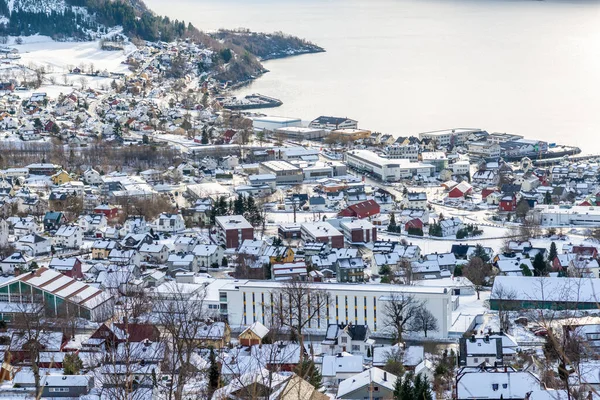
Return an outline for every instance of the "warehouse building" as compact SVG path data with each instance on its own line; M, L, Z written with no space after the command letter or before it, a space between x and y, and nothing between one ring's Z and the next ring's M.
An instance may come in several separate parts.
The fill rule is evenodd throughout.
M304 179L304 175L302 169L286 161L280 160L273 161L269 161L261 163L259 169L261 174L270 174L275 175L277 185L293 185L302 183Z

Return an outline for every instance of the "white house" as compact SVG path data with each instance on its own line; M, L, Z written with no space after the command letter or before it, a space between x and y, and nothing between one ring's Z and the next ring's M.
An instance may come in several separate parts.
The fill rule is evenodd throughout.
M139 252L141 257L144 261L159 264L164 264L167 260L169 253L167 246L163 244L149 244L145 243L140 246Z
M31 233L33 234L26 235L20 238L15 244L16 249L22 252L24 252L32 256L42 255L50 253L52 244L50 240L35 233Z
M146 222L145 218L142 216L131 216L124 222L123 227L120 231L120 236L124 237L129 234L141 234L148 233L150 229Z
M62 225L57 231L54 236L53 241L55 246L70 249L76 249L80 247L83 243L83 230L80 226L72 225Z
M346 353L341 353L334 355L327 355L322 357L321 374L324 382L336 385L349 378L363 371L363 356Z
M84 215L80 217L77 221L77 225L81 227L85 234L92 234L97 231L104 231L107 227L108 220L104 214L95 214L93 215Z
M350 352L356 355L366 355L367 349L374 344L374 340L369 338L371 333L367 325L354 325L350 324L346 325L330 324L327 329L326 336L322 343L322 351L331 354L335 354L343 352Z
M29 217L18 218L18 216L14 222L13 220L13 229L15 237L19 238L20 237L32 233L36 233L42 231L38 223L36 223L34 217Z
M172 233L180 232L185 230L185 222L180 214L174 214L162 213L155 222L157 232Z
M214 264L220 265L223 257L223 250L221 246L210 244L199 244L193 249L193 253L196 258L198 266L207 268L212 266Z
M88 184L94 186L98 186L102 184L102 178L100 173L92 168L88 168L83 174L83 180Z
M440 221L442 232L442 237L455 236L458 231L464 227L464 225L460 219L456 218L450 218L452 219L447 219Z
M11 255L0 262L0 266L3 274L14 274L15 269L19 269L22 271L26 270L30 260L31 259L24 254L19 252L16 252Z

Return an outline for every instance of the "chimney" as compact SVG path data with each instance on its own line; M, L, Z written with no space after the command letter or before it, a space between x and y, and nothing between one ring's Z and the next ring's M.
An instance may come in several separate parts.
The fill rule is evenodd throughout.
M388 372L384 371L383 376L383 381L387 381L387 373Z
M508 368L505 364L504 369L505 374L507 371L508 373Z

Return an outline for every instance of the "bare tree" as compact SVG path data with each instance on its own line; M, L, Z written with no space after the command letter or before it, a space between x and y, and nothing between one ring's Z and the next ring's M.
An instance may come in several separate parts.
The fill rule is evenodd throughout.
M173 291L168 299L158 299L155 310L158 315L158 320L165 333L164 341L167 347L167 356L162 370L173 378L164 385L168 399L182 400L184 394L184 385L198 376L199 372L193 362L202 346L200 339L202 331L206 326L205 320L210 316L204 301L206 290L201 291L190 298L181 285L173 284Z
M422 303L421 307L417 308L411 323L411 330L415 332L423 332L425 337L427 337L428 332L434 332L439 330L437 320L433 314L426 308L424 303Z
M477 257L472 257L469 261L463 268L462 272L464 277L470 280L473 284L477 293L478 301L480 298L480 293L483 288L486 284L489 278L492 274L492 269L490 265L484 262L481 258Z
M386 317L388 324L388 329L391 330L394 342L398 343L402 343L404 333L410 331L412 326L412 321L419 309L423 306L421 302L415 299L413 296L402 293L393 292L388 299L384 302L383 312Z
M308 283L297 280L291 280L282 284L281 288L274 292L275 304L276 308L275 317L281 326L290 330L292 334L297 337L302 350L304 348L303 329L321 316L325 315L325 311L328 306L327 297L327 292ZM301 352L300 364L303 360L303 352Z
M13 300L17 310L14 317L13 324L15 331L11 345L11 347L16 344L25 351L26 357L30 365L34 379L36 398L41 397L43 388L41 382L41 374L39 365L40 361L40 354L46 346L49 340L48 331L50 324L47 318L43 302L35 294L25 294L20 296L19 300Z
M497 311L500 325L500 329L504 332L508 332L510 325L510 312L515 311L514 307L510 306L510 301L516 299L516 293L513 289L505 288L502 284L496 283L493 288L492 296L496 299L503 300L498 303Z

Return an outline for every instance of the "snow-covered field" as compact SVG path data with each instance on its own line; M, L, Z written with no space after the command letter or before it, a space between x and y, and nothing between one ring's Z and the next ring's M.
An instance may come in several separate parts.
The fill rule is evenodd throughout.
M84 78L86 86L95 89L99 89L110 84L112 78L86 76L84 75L70 74L68 70L78 67L86 71L92 66L95 71L106 71L110 73L128 73L128 66L122 63L135 48L134 44L128 43L123 51L107 51L101 50L99 40L87 42L57 42L46 36L36 35L22 38L23 44L15 44L15 38L10 38L8 45L17 49L21 58L14 62L25 67L34 67L44 66L47 72L45 85L35 91L40 92L46 92L50 97L54 97L60 93L69 93L72 87L80 88ZM29 96L32 91L21 91L16 93L23 97Z

